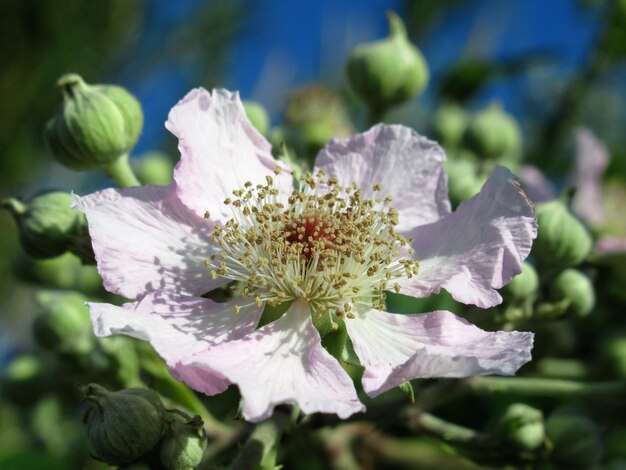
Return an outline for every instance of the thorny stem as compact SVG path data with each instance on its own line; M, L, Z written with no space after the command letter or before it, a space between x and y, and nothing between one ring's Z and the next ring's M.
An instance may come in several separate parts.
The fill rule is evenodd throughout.
M276 411L271 418L257 425L236 459L229 467L230 470L239 470L256 469L269 470L275 468L276 462L277 445L290 420L289 415L282 411Z
M464 381L464 385L471 391L490 394L501 393L516 394L528 396L575 397L620 397L626 393L626 381L612 381L587 383L568 380L540 378L510 377L473 377Z
M117 186L123 188L141 185L136 176L129 163L129 158L128 154L124 154L104 169L105 171L110 178L115 182Z

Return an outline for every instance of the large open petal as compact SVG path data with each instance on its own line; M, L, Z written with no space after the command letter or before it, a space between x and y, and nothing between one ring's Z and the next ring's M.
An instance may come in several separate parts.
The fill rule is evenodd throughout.
M421 136L411 129L403 126L378 124L368 131L350 138L332 140L319 154L316 161L316 169L325 169L328 174L337 178L340 184L345 186L356 183L366 198L386 197L390 195L393 199L392 205L399 213L399 223L397 230L402 233L419 225L435 221L450 212L450 204L447 193L447 180L443 167L445 156L443 149L436 143ZM381 190L375 193L371 187L376 183L381 184Z
M238 94L219 89L209 93L206 89L199 88L191 91L171 110L165 127L178 137L181 160L174 171L174 178L178 185L178 194L183 203L201 217L208 211L214 221L224 222L233 216L223 203L226 198L233 196L231 191L243 188L245 182L266 184L265 176L270 175L275 179L283 194L290 192L292 185L291 170L284 164L274 159L271 154L271 146L267 141L252 125L246 115ZM284 170L277 177L273 171L278 165Z
M392 314L372 309L361 309L355 313L355 318L346 320L346 325L356 353L365 369L362 381L365 392L373 397L414 378L457 377L491 374L512 375L524 364L530 360L534 334L523 332L486 332L447 311L437 311L424 314L408 315Z
M181 293L202 294L224 283L224 279L214 280L203 262L211 255L213 249L210 237L213 227L211 222L198 217L186 208L176 196L175 185L165 187L147 186L123 189L108 189L83 197L75 197L74 207L86 214L99 272L107 289L112 292L130 298L137 298L150 291L168 289Z
M320 337L311 320L309 306L301 301L296 301L282 317L239 340L224 343L217 347L188 358L185 363L198 369L217 372L239 386L243 399L242 411L246 420L256 422L268 418L276 405L285 403L297 404L304 413L324 412L337 414L342 419L365 409L357 397L352 381L336 360L321 346Z
M414 239L412 246L415 250L415 257L419 262L419 273L412 278L401 282L403 293L420 297L424 297L444 287L457 301L485 308L499 304L503 300L496 290L506 284L516 275L521 272L523 260L528 256L537 229L533 206L523 192L513 174L504 167L497 167L477 195L461 204L457 210L436 222L418 227L410 232Z
M94 331L97 336L108 336L118 334L123 334L150 342L159 355L166 361L173 375L187 383L190 387L208 394L221 393L231 384L227 379L214 371L198 370L180 363L180 359L227 341L240 338L254 331L263 310L255 304L237 299L222 303L217 303L207 299L160 292L151 292L139 302L126 304L122 307L101 303L89 303ZM239 305L239 312L235 313L235 305Z

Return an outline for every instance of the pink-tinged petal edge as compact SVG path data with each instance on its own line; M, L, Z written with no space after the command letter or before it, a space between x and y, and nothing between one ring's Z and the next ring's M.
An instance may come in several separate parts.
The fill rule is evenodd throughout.
M211 222L198 217L187 209L177 198L174 184L166 187L148 186L120 189L108 189L82 197L75 196L73 207L86 215L98 269L107 290L131 299L140 297L148 291L167 290L196 295L202 294L227 282L223 279L214 280L203 262L212 254L213 246L210 237L213 227Z
M275 406L283 403L296 404L305 413L309 414L317 412L334 413L343 419L365 409L359 401L352 381L336 360L322 347L319 334L311 322L309 305L301 301L295 301L287 312L277 320L238 340L224 343L203 353L199 353L184 360L184 364L199 370L217 372L239 387L243 399L242 410L244 418L249 421L257 422L270 417Z
M369 310L362 309L356 313L356 318L346 320L347 329L357 355L365 370L362 380L364 390L370 397L374 397L407 381L415 378L460 377L491 374L512 375L524 364L530 360L534 334L525 332L486 332L449 312L443 311L412 315L391 314L373 309Z
M538 203L551 200L557 197L556 191L553 184L548 179L537 167L530 165L522 165L520 169L520 178L524 192L533 203Z
M523 260L528 256L537 231L537 225L533 207L512 173L504 167L498 166L478 194L460 205L456 211L436 222L418 227L408 234L414 238L412 246L415 250L415 257L419 262L419 273L412 278L400 281L403 293L419 297L425 297L444 288L459 302L476 305L485 308L499 304L502 300L497 290L508 283L513 277L521 272Z
M323 169L331 176L336 176L340 185L346 186L356 182L365 198L383 198L389 196L393 198L392 205L399 213L398 232L403 233L419 225L435 221L449 213L451 209L447 193L447 177L443 168L445 153L438 144L421 136L411 129L403 126L378 124L364 133L345 139L337 139L330 141L317 157L316 170ZM372 187L376 182L383 188L378 192L373 192Z
M223 204L225 199L232 196L232 191L243 188L245 182L266 184L266 175L274 178L283 196L288 195L292 188L291 168L272 157L270 144L252 125L246 115L238 94L219 89L210 93L203 88L191 90L170 112L165 127L178 137L181 159L174 171L174 179L177 183L177 194L185 205L201 217L208 211L213 220L222 223L232 217L228 206ZM277 165L282 169L280 176L273 173Z
M225 342L238 339L254 331L263 310L253 302L245 304L241 299L234 300L224 303L217 303L208 299L157 292L152 292L138 302L126 304L122 307L101 303L89 303L92 322L95 334L102 337L122 334L150 342L158 354L166 361L172 375L186 383L192 388L210 395L223 392L231 384L226 378L215 371L200 370L180 364L181 359L200 351L204 351ZM234 314L234 305L240 305L240 313Z

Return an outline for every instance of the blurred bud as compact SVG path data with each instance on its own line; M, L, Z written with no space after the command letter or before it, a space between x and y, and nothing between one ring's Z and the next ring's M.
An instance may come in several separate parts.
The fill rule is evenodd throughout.
M595 292L591 280L583 273L574 269L566 269L559 274L553 281L550 286L550 295L552 299L557 302L567 301L568 305L567 309L567 313L581 317L588 315L592 310L595 304Z
M37 297L37 303L44 309L35 319L33 326L33 333L36 341L41 347L58 353L79 355L86 354L93 346L93 338L89 313L88 309L85 303L87 299L80 294L71 292L40 292Z
M552 413L546 422L546 433L553 445L552 459L558 468L590 468L599 462L602 452L602 443L600 433L596 424L581 412L570 408L561 408Z
M133 158L133 168L138 178L142 184L153 185L169 185L173 180L174 163L168 156L162 153L154 151L143 154L137 158Z
M477 173L477 166L472 160L465 158L453 159L447 159L444 165L448 178L449 196L451 201L454 206L458 206L462 202L476 195L480 190L486 179Z
M504 287L503 294L510 299L519 300L529 299L535 296L537 292L539 284L539 281L537 273L533 266L526 262L524 262L522 266L522 272L513 278L511 282Z
M466 111L461 107L453 103L447 103L440 107L436 112L433 118L433 131L436 139L446 148L457 148L461 142L469 122L469 117Z
M4 372L2 379L2 386L3 396L10 401L20 405L31 405L42 395L45 390L50 388L45 366L39 358L29 355L21 355L11 361Z
M260 134L266 135L269 129L270 125L270 120L268 115L264 107L260 103L253 101L243 101L243 105L247 116L252 124Z
M350 85L359 97L368 105L370 109L382 112L392 106L409 101L423 91L428 81L429 73L427 64L421 53L408 39L405 27L402 21L395 13L389 12L388 17L390 32L388 37L382 40L357 46L349 57L347 65L347 73Z
M71 253L66 253L60 256L52 258L40 260L24 256L19 259L18 273L24 280L51 287L63 289L77 290L86 294L102 293L103 289L102 280L95 266L91 265L84 265L76 256Z
M601 353L603 361L606 363L611 373L617 377L622 379L626 379L626 335L622 334L622 335L603 341Z
M494 159L520 152L522 144L522 138L521 131L517 123L512 116L503 111L499 105L495 104L478 113L472 120L465 134L464 139L468 147L476 153L479 158Z
M496 426L494 434L495 437L521 450L530 451L537 449L543 444L545 436L545 430L543 417L543 413L539 410L523 403L514 403L508 407Z
M336 93L329 89L320 85L309 85L298 89L289 97L285 111L285 115L288 125L300 133L309 145L316 147L322 147L331 139L337 137L346 137L352 134L353 129L348 117L342 98Z
M106 167L128 153L136 144L143 126L143 113L138 100L122 87L111 85L87 85L79 75L68 74L61 77L56 84L62 89L64 102L58 112L46 125L45 135L53 156L62 164L72 169L82 170Z
M1 202L2 207L7 208L15 218L20 234L20 241L25 252L35 258L50 258L58 256L70 249L75 242L77 237L82 234L81 228L86 225L84 215L71 208L72 198L71 194L59 191L53 191L36 196L24 203L14 199L8 199Z
M86 370L88 377L116 387L125 387L137 385L140 372L139 367L139 359L132 339L120 335L106 338L97 338L95 348L91 351L86 359Z
M164 468L168 470L194 470L200 463L207 445L207 441L202 427L204 423L198 416L185 423L174 421L170 424L169 429L164 438L160 447L159 455L160 461Z
M157 445L163 434L164 426L161 418L163 410L158 408L151 402L142 397L132 393L127 393L123 390L118 392L110 392L97 384L90 384L84 388L85 399L90 405L85 415L88 436L95 456L106 463L113 464L121 464L128 463L142 456L151 450Z
M592 247L592 238L582 223L573 216L561 199L538 204L536 208L538 227L538 234L532 248L532 255L543 265L558 267L571 267L579 264L588 256Z

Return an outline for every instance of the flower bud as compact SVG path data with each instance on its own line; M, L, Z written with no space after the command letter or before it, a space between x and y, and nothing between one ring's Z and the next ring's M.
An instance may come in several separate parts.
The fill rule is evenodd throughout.
M517 123L512 116L503 111L499 105L492 105L480 112L473 118L465 134L464 139L467 146L476 153L478 157L486 159L495 159L515 153L519 153L522 145L522 138L521 131Z
M450 159L445 162L445 167L448 178L449 194L450 199L453 205L457 206L462 202L476 195L480 190L486 179L478 174L476 164L470 160L463 157L458 159Z
M510 283L505 286L502 293L507 297L514 300L522 300L531 298L535 296L537 292L539 284L539 281L537 273L533 266L526 262L523 262L522 272L513 278Z
M570 314L582 317L588 315L592 310L595 304L595 292L591 280L581 272L574 269L566 269L560 273L550 286L550 295L553 301L558 302L566 301L568 304L566 312Z
M175 420L171 423L160 447L159 455L160 461L164 468L168 470L193 470L199 465L202 459L207 443L206 437L203 431L203 422L198 416L185 423L181 423Z
M4 397L10 401L22 405L29 405L35 402L42 395L45 390L49 390L49 385L45 367L39 358L29 355L21 355L12 360L7 367L3 374L1 387Z
M316 148L320 148L333 138L340 137L346 137L352 134L353 129L348 117L341 97L331 90L320 85L308 85L298 89L290 96L286 106L285 115L287 124L304 138L306 143Z
M494 435L498 438L515 447L520 450L531 451L537 449L543 444L545 436L545 430L543 417L543 413L539 410L523 403L514 403L508 407L496 426Z
M95 456L106 463L113 464L121 464L128 463L142 456L154 448L162 437L164 428L162 417L163 410L156 407L154 403L134 393L128 393L123 390L119 392L110 392L97 384L90 384L85 389L85 400L91 404L85 415L88 436Z
M49 288L55 288L75 290L87 294L99 294L103 293L102 279L98 273L96 267L92 265L84 265L76 256L71 253L66 253L60 256L52 258L39 260L24 256L19 259L19 263L17 267L19 276L24 280L45 286Z
M93 347L93 339L89 312L85 303L87 299L78 293L70 292L49 292L38 293L37 302L44 310L35 318L33 325L34 338L41 347L62 354L85 354Z
M626 379L626 335L623 334L609 339L603 343L601 352L603 360L607 365L611 374L621 379Z
M259 133L266 135L269 129L270 125L270 120L268 115L264 107L260 103L253 101L243 101L243 106L245 110L247 116L250 121Z
M57 83L62 90L64 101L56 115L46 124L45 135L53 156L62 164L72 169L81 170L107 167L131 150L137 142L143 126L143 113L140 105L136 98L123 88L112 85L88 85L77 74L67 74L60 78Z
M347 68L347 74L351 87L362 100L366 102L369 107L377 112L382 112L392 106L406 102L418 95L426 86L429 76L428 66L421 53L408 39L405 27L401 19L396 14L389 12L388 17L390 31L389 36L382 40L357 46L348 59Z
M36 196L26 203L13 199L4 200L0 204L9 210L14 217L18 226L22 246L25 252L35 258L50 258L58 256L64 253L76 243L78 237L82 234L81 230L86 224L84 215L71 208L72 198L71 194L59 191L53 191Z
M579 264L588 256L592 247L592 238L582 223L572 215L562 200L558 199L553 201L537 204L536 209L538 228L538 234L532 248L532 255L543 265L559 267L571 267Z
M602 443L599 431L595 423L579 411L568 408L561 408L552 413L546 423L546 433L553 445L552 459L558 468L592 468L600 459L602 452Z
M174 163L167 155L156 151L146 153L137 158L133 158L133 167L139 180L144 184L151 185L167 185L171 183L173 179Z
M445 148L457 148L461 142L469 122L469 118L467 112L461 107L453 103L447 103L440 107L436 112L433 118L433 129L435 137Z

